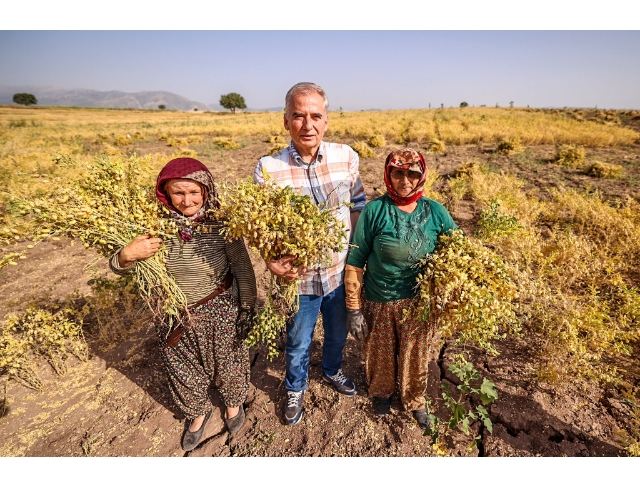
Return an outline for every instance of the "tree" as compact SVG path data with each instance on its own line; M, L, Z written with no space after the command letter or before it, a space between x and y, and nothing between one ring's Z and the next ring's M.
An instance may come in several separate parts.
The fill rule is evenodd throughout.
M510 108L513 108L514 104L513 100L512 102L511 100L510 102L509 105L510 103Z
M18 93L13 95L13 102L17 104L25 105L26 106L33 105L37 104L37 100L35 96L33 94L25 93Z
M468 103L465 101L464 101L460 103L460 108L468 107Z
M165 108L167 107L163 104L159 104L161 105L158 105L158 109L163 110L167 109Z
M237 108L243 109L247 108L244 98L240 94L236 93L229 93L225 95L221 95L220 102L219 102L221 106L235 114L236 107Z

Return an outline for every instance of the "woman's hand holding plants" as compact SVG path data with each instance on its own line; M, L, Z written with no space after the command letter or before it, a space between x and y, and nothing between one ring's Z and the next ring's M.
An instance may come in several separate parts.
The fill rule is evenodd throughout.
M162 239L155 237L151 237L148 233L135 238L118 253L118 262L121 268L125 268L131 266L135 261L148 259L157 253L160 249L163 243Z

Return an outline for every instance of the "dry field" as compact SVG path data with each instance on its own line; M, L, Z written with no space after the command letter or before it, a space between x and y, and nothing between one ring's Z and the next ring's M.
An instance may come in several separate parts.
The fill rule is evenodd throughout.
M347 143L361 152L361 175L369 201L383 192L382 169L387 152L406 145L426 153L433 184L428 195L446 205L468 236L475 236L504 260L520 290L518 315L523 331L494 342L495 356L474 345L456 345L455 337L443 339L431 357L428 394L440 419L450 418L441 396L443 383L454 389L461 381L448 369L458 353L465 353L478 371L496 384L499 398L489 409L493 434L477 420L468 435L453 430L437 450L396 400L391 414L380 420L374 415L368 398L360 344L350 337L344 355L344 371L356 379L359 395L345 399L320 383L321 326L312 346L309 390L303 422L295 427L286 427L282 419L284 358L267 361L265 349L252 350L252 385L247 404L247 423L234 437L229 437L218 409L207 429L205 441L189 456L593 456L640 455L640 418L638 342L640 325L640 111L457 108L449 109L378 112L331 113L326 140ZM33 390L14 378L8 366L0 366L0 456L184 456L178 444L185 424L169 397L148 315L142 303L109 273L105 261L77 242L54 238L33 241L37 232L21 214L16 199L50 201L57 189L80 174L101 153L113 158L143 157L149 183L168 160L179 155L194 156L207 165L218 181L249 177L259 157L289 142L278 113L228 114L0 106L0 336L8 337L9 314L20 316L28 309L49 310L49 316L66 309L68 321L81 321L87 349L82 354L53 357L50 350L34 349L25 355L41 387ZM262 298L269 278L260 259L253 257ZM11 340L0 341L0 361L9 355ZM216 391L211 391L213 404L221 405Z

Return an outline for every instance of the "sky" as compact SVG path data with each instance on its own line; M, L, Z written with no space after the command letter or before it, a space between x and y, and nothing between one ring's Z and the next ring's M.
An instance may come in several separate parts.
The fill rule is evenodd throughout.
M260 109L284 106L284 93L298 81L312 81L324 87L333 110L395 109L458 106L464 100L470 105L507 106L512 100L516 106L547 107L587 107L640 109L640 31L567 30L471 31L334 30L288 31L224 30L194 31L77 31L1 30L0 35L0 85L54 85L62 87L131 92L164 90L207 104L218 103L221 94L236 92L243 95L249 108Z

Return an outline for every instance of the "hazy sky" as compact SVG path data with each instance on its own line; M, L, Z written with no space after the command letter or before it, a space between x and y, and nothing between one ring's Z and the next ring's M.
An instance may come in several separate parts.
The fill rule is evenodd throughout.
M0 31L0 85L55 85L63 87L132 92L166 90L203 103L217 103L221 94L233 91L242 94L250 108L282 107L287 89L298 81L313 81L323 86L327 92L332 110L342 106L345 110L419 108L457 105L466 100L470 105L507 106L511 100L518 106L572 106L640 109L640 31Z

